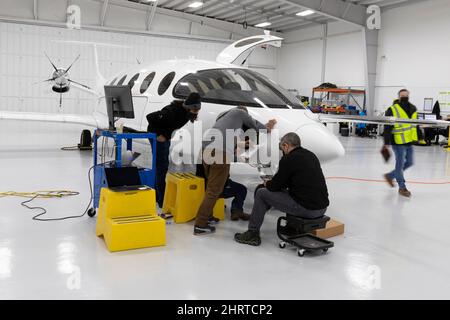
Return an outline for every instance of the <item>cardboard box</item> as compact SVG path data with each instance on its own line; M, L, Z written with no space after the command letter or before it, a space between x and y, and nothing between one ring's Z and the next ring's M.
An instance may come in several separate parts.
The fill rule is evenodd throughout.
M316 236L325 239L330 238L339 235L343 234L345 225L337 220L332 219L327 222L327 223L326 227L322 229L318 229L311 232Z

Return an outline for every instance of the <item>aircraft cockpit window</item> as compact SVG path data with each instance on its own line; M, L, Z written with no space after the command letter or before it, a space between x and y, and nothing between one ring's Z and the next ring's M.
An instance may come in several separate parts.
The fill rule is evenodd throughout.
M109 85L114 85L115 81L116 83L117 78L118 77L115 78L111 81Z
M263 105L273 108L291 108L303 109L299 101L286 90L258 73L247 69L235 69L227 68L225 69L216 69L204 70L189 74L181 79L175 86L173 92L174 97L183 99L193 92L198 92L204 102L229 105L242 105L252 107L263 107Z
M130 87L132 89L134 85L136 80L138 79L139 75L139 73L136 74L132 77L128 83L128 84Z
M140 89L140 93L143 94L148 88L152 82L155 76L155 72L153 72L146 76L141 85Z
M127 76L128 75L124 75L119 81L117 84L118 85L123 85L124 82Z
M170 86L175 76L175 72L170 72L163 78L158 88L158 93L160 96L164 94Z
M235 47L238 48L249 45L250 44L263 40L263 38L255 38L251 39L248 39L240 41L235 44Z

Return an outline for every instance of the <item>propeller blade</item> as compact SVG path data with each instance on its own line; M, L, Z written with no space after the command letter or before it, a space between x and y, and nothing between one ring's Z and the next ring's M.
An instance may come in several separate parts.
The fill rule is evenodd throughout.
M55 65L51 60L47 54L48 53L44 52L45 55L53 67L55 71L58 71L57 67Z
M65 71L63 75L67 74L68 72L77 60L80 58L80 54L79 54L72 63Z
M60 110L62 106L62 92L60 92L60 97L59 104ZM60 86L60 90L62 88L61 84Z
M93 89L88 86L72 80L71 79L67 79L69 82L79 85L87 89L91 89L89 90Z
M39 81L32 84L35 85L41 83L53 81L55 80L55 78L51 78L43 81Z

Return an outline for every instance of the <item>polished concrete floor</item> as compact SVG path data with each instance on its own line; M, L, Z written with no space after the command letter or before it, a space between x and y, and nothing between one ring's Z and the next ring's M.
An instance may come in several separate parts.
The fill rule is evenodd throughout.
M280 213L275 211L268 214L262 232L263 244L259 247L250 247L233 242L233 233L246 229L246 223L226 221L219 224L217 234L201 237L192 236L192 224L167 225L167 246L109 254L102 239L95 237L95 218L84 217L79 219L57 222L38 222L31 220L33 212L20 206L20 199L12 197L0 198L0 299L32 298L53 299L383 299L450 298L450 245L449 184L408 184L413 195L411 199L400 198L395 190L380 182L328 179L331 201L328 215L347 224L345 235L332 238L336 246L325 255L315 255L299 258L293 249L279 250L274 224ZM65 199L36 200L34 204L46 207L51 217L78 214L84 210L89 196L87 170L91 165L91 153L58 150L69 141L77 142L80 129L74 126L64 130L58 125L46 125L35 133L28 127L0 142L0 191L28 191L52 189L68 189L81 191L79 196ZM348 177L378 180L392 166L383 163L379 151L382 141L351 137L341 139L347 151L347 156L322 166L327 177ZM435 182L450 181L450 154L437 147L416 147L416 165L406 174L407 180L419 182ZM251 209L253 200L251 194L259 180L252 169L235 168L232 173L235 180L246 183L251 191L245 208ZM13 123L1 129L2 137L15 128Z

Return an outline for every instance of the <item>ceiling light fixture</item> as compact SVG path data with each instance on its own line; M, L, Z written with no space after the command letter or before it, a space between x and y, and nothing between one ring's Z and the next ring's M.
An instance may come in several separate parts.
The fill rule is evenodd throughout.
M255 25L255 27L263 28L271 25L271 23L267 21L268 22L263 22Z
M190 4L189 5L190 8L198 8L202 6L203 6L204 3L199 1L194 1L196 2L193 2Z
M315 13L315 11L311 10L307 9L309 10L305 10L297 13L296 15L299 16L307 16Z

